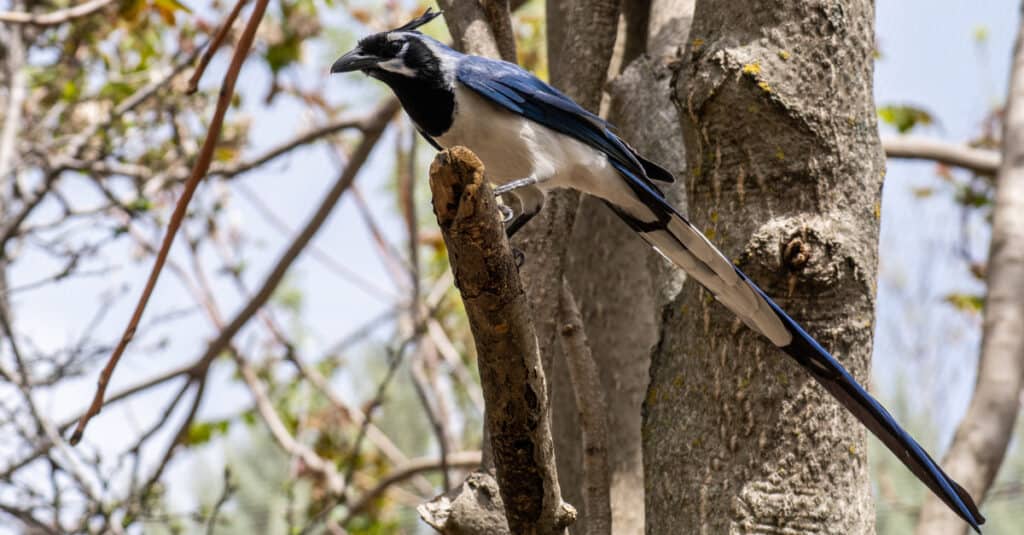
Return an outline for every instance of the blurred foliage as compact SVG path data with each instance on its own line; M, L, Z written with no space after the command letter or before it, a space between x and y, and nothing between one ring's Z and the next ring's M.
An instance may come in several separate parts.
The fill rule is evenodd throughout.
M878 114L881 120L885 123L895 127L901 133L906 133L918 126L927 126L933 124L933 116L926 110L916 107L908 105L886 105L878 108Z

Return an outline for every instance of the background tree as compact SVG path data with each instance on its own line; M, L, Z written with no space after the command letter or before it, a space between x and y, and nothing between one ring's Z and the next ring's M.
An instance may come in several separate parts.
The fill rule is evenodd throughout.
M398 25L425 7L416 2L288 0L275 2L55 0L0 4L0 434L0 513L16 533L426 532L415 507L446 491L461 492L465 472L479 466L483 406L473 345L423 183L433 151L422 144L380 85L355 77L326 77L326 66L361 35ZM848 0L786 7L686 0L440 1L451 36L437 23L425 30L475 53L514 59L613 121L624 138L681 177L667 193L866 381L873 330L879 395L935 454L941 453L966 400L968 358L986 315L977 397L964 421L943 464L976 495L986 494L987 533L1013 533L1020 520L1024 455L1012 443L1021 390L1008 382L1017 351L990 342L996 318L1014 318L1013 223L1012 169L1013 107L989 109L927 108L928 87L878 108L883 124L884 144L889 157L927 160L913 168L890 160L885 203L877 205L883 180L870 81L873 56L885 81L903 49L886 43L948 25L946 9L880 2L876 43L871 4ZM758 531L766 526L868 532L960 533L965 527L928 502L922 487L883 449L867 463L862 429L800 372L739 327L591 198L558 194L517 243L529 259L522 270L548 378L561 494L579 510L573 533ZM117 341L187 177L202 166L206 138L218 141L147 313L107 393L108 405L75 449L64 441L90 397L97 369ZM917 78L956 69L1000 102L1006 31L975 30L977 64L991 68L972 77L966 61L918 71ZM218 94L246 28L259 27L254 39L217 132ZM981 22L1010 20L1009 0L976 9ZM877 309L874 254L879 213L882 231ZM992 253L985 262L989 220L994 222ZM774 381L751 381L753 365ZM579 367L579 354L590 354L591 372ZM971 49L967 35L949 45Z

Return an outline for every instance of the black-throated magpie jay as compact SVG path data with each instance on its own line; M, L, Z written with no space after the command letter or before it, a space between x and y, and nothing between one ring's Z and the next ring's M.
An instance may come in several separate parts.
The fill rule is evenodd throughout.
M578 105L565 95L514 64L460 53L415 30L441 14L428 9L422 16L398 28L363 38L355 49L338 59L331 68L332 73L358 70L389 85L423 136L436 148L466 145L484 162L488 179L497 184L496 194L513 194L520 204L519 214L507 224L510 236L542 208L546 189L572 188L600 198L653 247L705 287L751 329L763 335L807 370L818 382L873 432L917 477L978 532L984 520L968 493L944 473L925 451L835 358L834 358L668 203L653 181L672 182L672 174L644 158L616 136L607 122Z

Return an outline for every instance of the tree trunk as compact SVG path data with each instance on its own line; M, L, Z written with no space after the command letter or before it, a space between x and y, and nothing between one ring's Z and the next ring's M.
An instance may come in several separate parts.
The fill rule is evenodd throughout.
M868 379L876 285L879 198L884 169L872 98L873 4L866 0L820 0L805 2L717 2L698 0L690 36L689 63L681 70L675 92L686 138L688 204L690 219L836 356L862 383ZM643 424L648 533L753 533L776 532L873 533L874 515L868 483L864 428L793 362L762 338L752 333L695 284L687 284L680 296L665 308L661 342L654 352Z
M640 428L640 409L647 385L650 350L657 341L661 305L679 289L680 272L668 269L662 260L600 201L583 196L574 217L564 269L582 313L584 328L606 397L613 534L632 535L644 532L643 479ZM641 56L623 69L623 73L605 86L609 93L609 117L620 135L648 157L679 174L685 167L681 129L671 104L669 63L677 59L675 51L684 45L692 8L691 0L654 0L652 9L661 14L644 29L650 35L641 39L627 34L627 41L650 43L659 35L661 55L652 58ZM566 10L566 2L547 2L552 82L592 110L598 110L604 80L583 82L579 72L605 72L612 48L611 30L594 28L617 18L607 12L603 19L584 20L590 9ZM565 387L568 376L560 356L551 364L553 421L560 480L567 500L581 511L573 532L591 533L588 513L579 491L582 482L580 430L573 390ZM603 36L588 44L565 45L575 35ZM681 203L683 196L681 180L669 191L672 198ZM677 32L664 31L670 23ZM606 11L615 3L603 2Z

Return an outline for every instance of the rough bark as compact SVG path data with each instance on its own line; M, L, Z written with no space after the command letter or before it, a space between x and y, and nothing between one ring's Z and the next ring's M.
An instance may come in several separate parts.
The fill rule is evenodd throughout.
M636 534L644 531L643 482L639 411L647 385L650 349L657 340L661 292L672 296L678 290L679 274L666 268L664 262L599 201L584 196L575 215L564 271L582 312L584 327L606 396L610 448L612 532L618 534ZM620 135L647 156L677 173L685 168L681 130L671 104L668 64L675 59L672 53L651 60L642 56L625 68L623 73L605 87L610 97L609 116ZM604 72L612 56L611 32L597 28L615 20L607 4L604 22L590 25L563 2L548 2L548 39L553 83L595 110L601 101L602 81L583 86L578 73L585 71ZM561 482L569 500L582 508L577 527L587 533L589 516L581 496L575 494L583 485L578 418L571 390L555 388L552 393L554 430ZM685 19L693 12L677 0L654 0L661 14L650 13L650 17L659 21ZM565 384L566 376L562 360L556 357L551 374L553 384ZM565 44L572 35L593 36L594 42L580 49ZM673 35L663 34L663 41L682 45L686 40L685 31ZM665 188L677 202L682 202L682 187ZM648 24L649 41L663 25ZM634 13L630 18L644 18Z
M957 481L980 503L990 487L1004 459L1020 408L1020 397L1024 384L1024 285L1024 21L1019 28L1013 58L1003 127L1002 158L996 178L996 189L987 275L987 296L985 301L982 344L975 392L943 463L948 474ZM969 527L936 497L929 495L925 498L916 530L917 535L966 533Z
M510 534L498 485L493 476L487 471L481 470L472 473L457 487L417 507L417 511L426 523L443 535L506 535Z
M581 449L580 424L572 388L561 388L571 382L558 339L557 307L562 276L568 280L581 309L587 338L602 374L602 384L607 385L605 372L610 364L607 356L613 348L601 345L612 337L622 346L629 344L628 336L616 339L613 333L627 333L628 326L614 327L604 336L601 328L592 323L595 314L609 320L601 327L608 328L613 316L629 314L626 310L615 310L615 296L603 293L602 289L617 282L628 288L635 280L622 266L620 256L629 254L624 250L614 250L615 241L604 241L621 226L603 204L566 190L549 195L543 214L528 225L516 243L527 253L524 275L542 346L546 348L545 362L552 386L552 418L559 472L566 499L579 508L581 515L573 530L590 533L589 515L583 496L583 453ZM618 2L611 0L566 1L547 1L547 40L551 83L590 110L598 112L602 99L602 90L613 55L619 16ZM612 414L624 409L619 391L609 388L607 402ZM613 533L625 533L615 521L620 510L614 489L618 482L612 475ZM610 443L619 444L620 432L612 415L608 425L613 434ZM620 449L612 448L610 463L615 466ZM605 260L621 262L617 265L601 264ZM635 511L640 502L631 503Z
M518 534L560 534L576 517L572 507L562 502L556 471L553 445L550 432L548 394L530 310L490 187L485 184L483 164L468 149L456 147L438 154L429 172L435 212L446 245L456 284L462 297L477 350L482 389L487 407L486 419L500 492L511 532Z
M509 3L498 0L470 1L448 0L439 0L439 5L444 14L445 21L453 38L455 47L463 52L515 62L516 58L514 35L511 28Z
M676 95L686 139L688 204L690 219L865 383L868 379L875 291L879 202L883 163L872 99L873 5L867 0L817 0L806 2L718 2L699 0L695 9L687 67L681 70ZM647 505L648 533L873 533L874 517L868 483L864 429L786 356L747 329L695 284L686 284L679 298L665 308L661 342L653 355L643 428Z
M683 277L681 272L670 267L599 201L587 197L581 204L572 240L569 276L583 314L585 327L607 397L610 438L611 495L613 534L641 534L644 529L644 490L640 410L649 378L650 350L657 341L661 306L678 293ZM659 57L639 56L606 86L610 96L609 117L620 135L647 157L661 164L681 178L676 183L663 188L677 207L685 208L684 176L685 160L681 127L671 102L670 64L679 59L674 53ZM679 32L665 36L677 48L685 43L691 11L677 5L664 7L651 18L669 18L688 22ZM656 27L650 26L650 44L655 45ZM680 10L668 16L665 10ZM662 48L666 50L674 47L665 43ZM560 435L560 428L556 433L556 446Z

